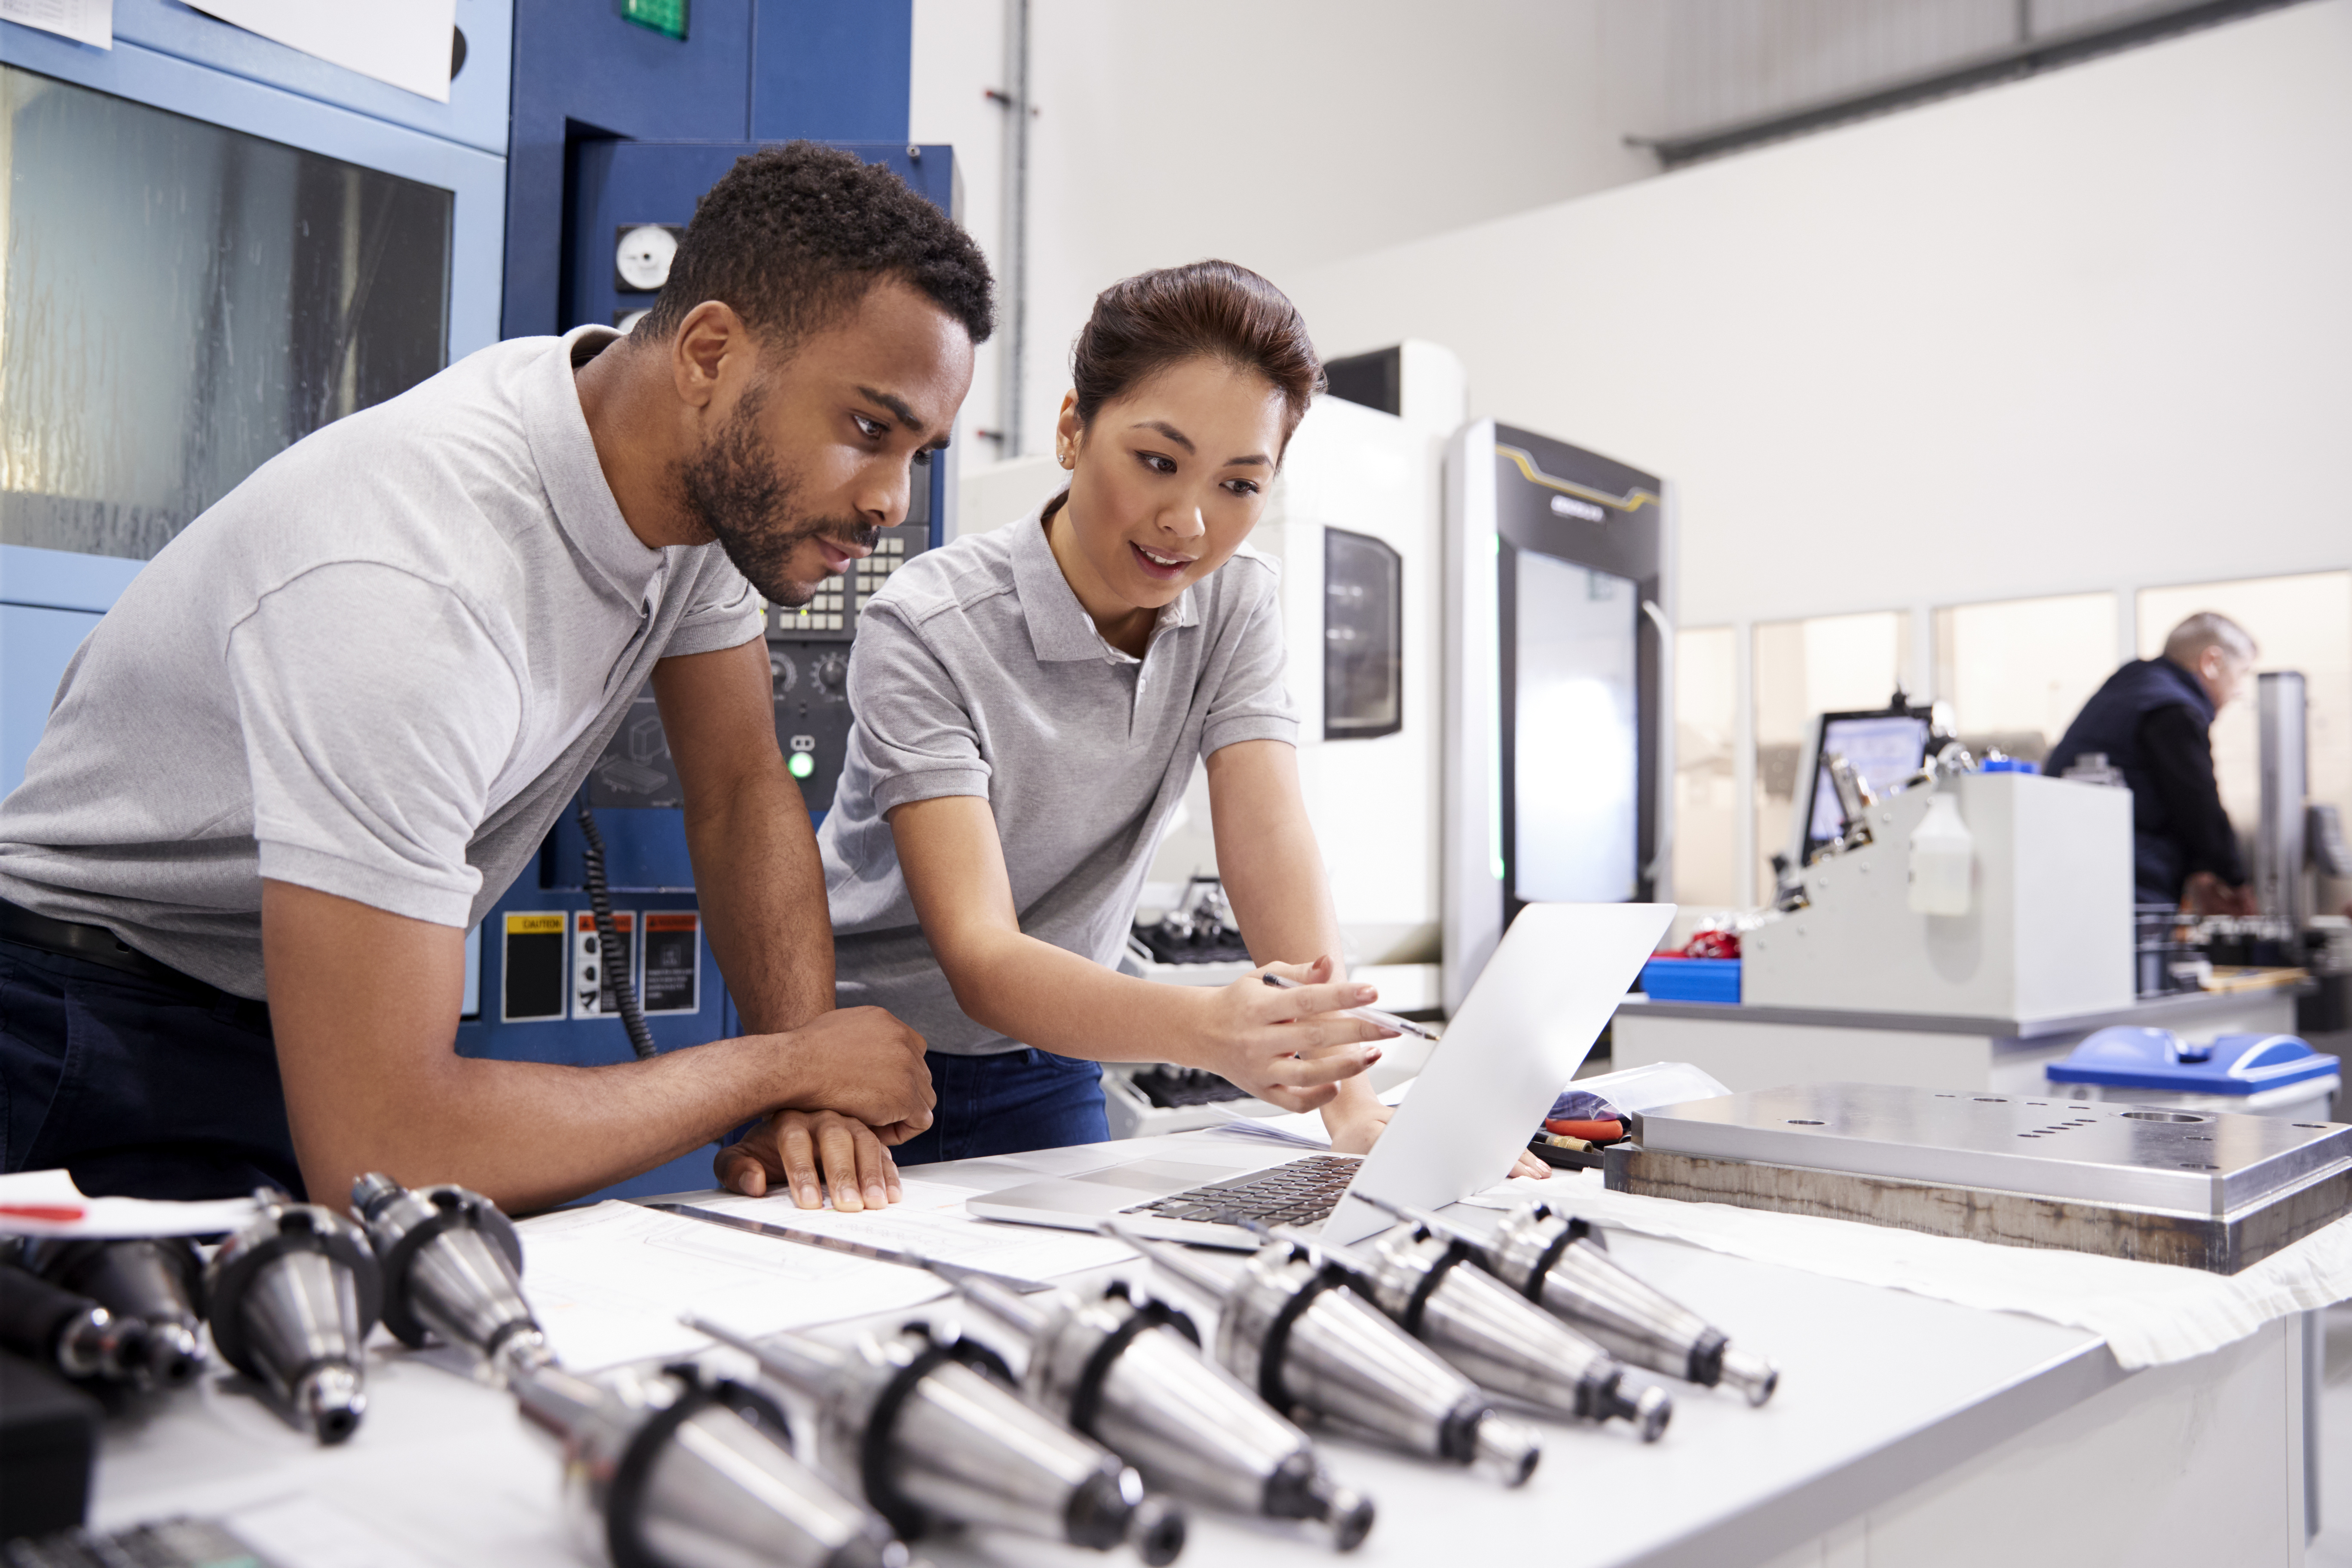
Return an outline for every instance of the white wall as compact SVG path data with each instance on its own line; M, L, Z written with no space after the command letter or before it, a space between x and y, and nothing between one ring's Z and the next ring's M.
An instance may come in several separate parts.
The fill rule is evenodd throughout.
M1694 625L2314 570L2352 563L2352 518L2342 458L2352 435L2352 0L2317 0L2091 64L1304 271L1286 279L1327 353L1344 353L1417 335L1448 345L1465 361L1474 411L1543 431L1665 474L1678 489L1682 621Z
M1458 0L1443 7L1412 0L1193 1L1178 9L1080 0L1033 0L1029 372L1024 401L1027 450L1049 449L1052 416L1066 385L1067 351L1100 288L1139 270L1217 255L1254 267L1281 285L1318 264L1654 174L1654 158L1623 142L1626 132L1657 129L1664 89L1663 27L1625 0ZM916 141L953 140L967 180L967 225L993 259L999 255L1003 112L982 96L1003 80L1003 0L915 0L911 131ZM985 350L965 412L966 430L1002 426L993 349ZM992 443L971 441L966 467L1000 456Z

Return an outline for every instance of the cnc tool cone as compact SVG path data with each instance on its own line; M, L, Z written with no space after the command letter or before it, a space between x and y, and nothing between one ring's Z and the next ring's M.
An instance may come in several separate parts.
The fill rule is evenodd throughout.
M1309 1438L1203 1352L1191 1320L1155 1299L1136 1302L1119 1284L1092 1301L1063 1290L1026 1297L985 1279L967 1278L959 1286L967 1299L1017 1329L1030 1341L1024 1390L1033 1401L1134 1465L1150 1485L1191 1500L1272 1519L1316 1521L1343 1552L1360 1545L1374 1521L1371 1500L1335 1482L1322 1468Z
M1399 1217L1457 1237L1470 1246L1480 1267L1629 1363L1705 1386L1729 1384L1757 1406L1771 1398L1780 1373L1771 1363L1734 1348L1725 1335L1691 1310L1636 1278L1611 1258L1585 1222L1564 1215L1541 1200L1510 1214L1487 1239L1474 1238L1429 1215L1373 1198L1375 1205Z
M1403 1332L1350 1289L1344 1272L1321 1261L1307 1247L1279 1240L1267 1244L1230 1277L1170 1245L1113 1228L1113 1234L1145 1254L1156 1267L1221 1305L1215 1357L1276 1411L1306 1414L1407 1450L1486 1469L1511 1486L1525 1482L1540 1458L1540 1439L1533 1430L1495 1415L1485 1394L1475 1384Z
M544 1364L515 1369L509 1384L524 1419L556 1445L562 1457L564 1513L574 1538L621 1568L901 1568L907 1554L881 1519L793 1457L782 1412L765 1395L731 1382L705 1380L692 1366L672 1367L657 1374L617 1373L593 1383Z
M1629 1273L1608 1255L1582 1224L1567 1218L1539 1201L1507 1216L1487 1247L1495 1260L1490 1270L1560 1320L1575 1326L1627 1362L1707 1387L1728 1383L1756 1406L1770 1399L1780 1373L1771 1363L1732 1347L1727 1336L1691 1310Z
M198 1300L203 1259L192 1242L183 1237L105 1239L50 1237L29 1241L22 1255L22 1265L65 1289L91 1299L119 1318L135 1319L146 1324L145 1371L153 1383L167 1387L184 1386L200 1372L204 1362Z
M291 1415L326 1445L341 1442L355 1431L365 1411L362 1343L380 1315L380 1268L362 1232L344 1217L319 1205L292 1204L284 1194L265 1189L256 1194L262 1209L256 1219L220 1247L205 1272L205 1290L215 1343L234 1368L268 1386Z
M1395 1226L1374 1240L1370 1262L1359 1265L1364 1290L1404 1330L1482 1386L1563 1417L1599 1421L1620 1416L1633 1422L1644 1442L1657 1439L1671 1416L1671 1401L1662 1389L1647 1386L1630 1397L1622 1390L1624 1370L1607 1352L1475 1266L1467 1244L1422 1225Z
M143 1381L148 1367L146 1325L139 1320L117 1317L99 1303L13 1264L0 1264L0 1346L72 1378L126 1384Z
M511 1223L488 1199L453 1184L406 1190L383 1175L370 1173L354 1181L352 1197L383 1269L383 1321L403 1342L420 1347L432 1336L474 1351L488 1374L501 1381L553 1361L545 1335L520 1292L521 1247Z
M815 1400L824 1410L825 1461L844 1481L852 1481L905 1539L914 1540L941 1523L991 1526L1105 1552L1128 1542L1149 1565L1170 1563L1182 1549L1186 1524L1179 1508L1145 1491L1140 1478L1115 1455L1022 1401L1002 1360L969 1339L937 1337L919 1323L887 1342L868 1338L848 1352L788 1333L753 1342L697 1318L692 1326L756 1358L769 1374Z

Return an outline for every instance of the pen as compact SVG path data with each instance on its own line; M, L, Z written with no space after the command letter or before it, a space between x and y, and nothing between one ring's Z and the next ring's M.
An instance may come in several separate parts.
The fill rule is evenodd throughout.
M1392 1014L1370 1007L1340 1009L1341 1016L1357 1018L1396 1032L1433 1041L1438 1039L1438 1036L1422 1026ZM1260 976L1267 986L1284 989L1300 988L1303 984L1268 972Z
M959 1275L973 1275L991 1279L1018 1293L1034 1293L1053 1288L1047 1284L992 1271L953 1264L908 1250L893 1248L848 1237L780 1225L674 1202L654 1202L644 1206L709 1224L805 1246L931 1271L952 1282Z

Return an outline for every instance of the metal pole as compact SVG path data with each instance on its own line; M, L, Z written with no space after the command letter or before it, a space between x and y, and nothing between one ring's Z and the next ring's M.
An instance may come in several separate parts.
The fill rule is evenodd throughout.
M998 455L1008 460L1022 455L1025 331L1025 232L1030 108L1030 0L1005 0L1005 83L1004 199L999 281L1003 327L999 425L1002 434Z

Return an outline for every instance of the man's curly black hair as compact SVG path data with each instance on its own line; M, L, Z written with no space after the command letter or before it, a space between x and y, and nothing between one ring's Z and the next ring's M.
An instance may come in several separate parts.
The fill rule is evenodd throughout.
M877 282L902 278L962 323L975 344L988 339L993 329L992 279L981 250L960 226L887 169L811 142L796 141L742 157L698 202L655 305L633 335L647 341L672 334L696 305L713 299L730 305L761 338L788 346L854 309Z

